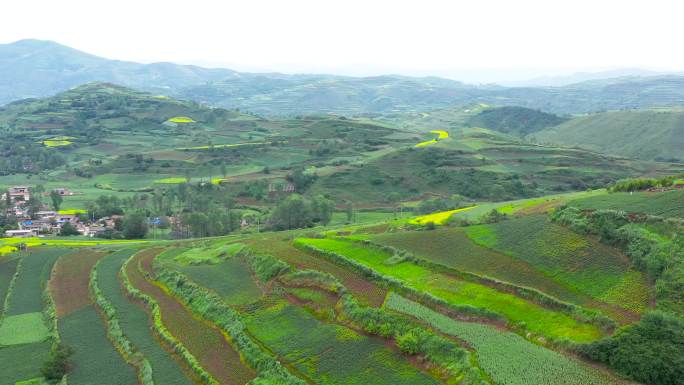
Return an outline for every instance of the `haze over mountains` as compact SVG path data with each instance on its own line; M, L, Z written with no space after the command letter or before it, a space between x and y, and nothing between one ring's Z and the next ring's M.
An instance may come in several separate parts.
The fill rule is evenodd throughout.
M350 115L421 111L475 103L522 106L560 114L574 114L608 110L675 106L684 104L684 76L630 70L597 74L581 74L563 79L541 79L530 83L544 86L508 87L493 85L471 85L452 80L434 77L413 77L393 75L369 77L354 77L331 75L291 75L275 73L258 74L169 63L144 64L107 59L88 54L50 41L23 40L10 44L0 45L0 105L26 98L49 96L87 82L104 81L143 90L228 108L238 108L265 115L288 115L330 113ZM566 84L576 80L587 80L580 83ZM554 88L547 85L563 85Z

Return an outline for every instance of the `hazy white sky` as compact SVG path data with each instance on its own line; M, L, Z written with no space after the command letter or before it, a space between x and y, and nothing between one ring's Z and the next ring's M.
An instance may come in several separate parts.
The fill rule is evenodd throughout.
M48 39L108 58L146 62L165 61L229 67L242 70L271 70L285 72L330 72L359 75L383 73L430 74L460 78L469 76L471 81L494 81L587 70L632 67L684 71L684 51L681 40L684 36L683 7L676 1L654 0L643 1L583 0L488 0L484 1L392 0L279 0L212 1L206 0L2 0L0 7L0 44L26 38Z

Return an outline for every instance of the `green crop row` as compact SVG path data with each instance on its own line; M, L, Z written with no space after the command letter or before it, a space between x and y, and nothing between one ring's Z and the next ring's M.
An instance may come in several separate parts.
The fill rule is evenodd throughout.
M373 247L390 254L395 258L402 261L407 261L416 265L425 267L434 271L454 275L461 279L489 286L503 292L507 292L548 308L561 311L581 322L593 323L607 333L611 332L617 327L617 323L612 319L598 312L561 300L534 288L526 287L470 272L462 271L446 265L418 257L411 253L391 246L381 244L368 239L350 239L367 246Z
M453 304L435 296L413 288L406 285L400 280L380 273L375 270L342 255L304 243L298 239L294 241L296 246L319 256L324 257L338 264L349 267L359 272L374 281L384 285L410 297L418 299L421 303L425 303L446 308L458 314L470 317L485 318L497 321L505 321L505 318L500 314L490 310L469 305L459 305Z
M551 384L562 385L605 385L614 383L599 372L559 353L535 344L514 333L503 331L490 325L457 321L391 292L385 305L389 309L408 315L424 322L445 334L453 336L468 343L474 350L482 369L486 371L498 385L509 385Z
M298 270L281 276L279 280L287 285L321 288L320 289L325 290L337 295L343 295L348 292L346 288L338 279L331 274L315 270Z
M285 385L305 385L305 382L287 371L275 357L265 352L254 342L246 331L245 326L238 313L222 301L218 295L198 285L180 273L169 269L161 265L157 265L158 276L157 280L162 283L194 313L213 323L226 333L244 361L259 373L259 377L252 382L256 384L262 384L275 383ZM268 262L264 265L275 266L272 262ZM266 260L262 258L253 260L262 262ZM271 273L263 275L268 277Z
M99 307L100 311L104 316L107 329L107 334L110 340L127 362L136 368L141 385L154 385L152 368L149 362L144 356L131 342L124 334L117 318L116 310L103 294L98 286L97 277L97 271L100 260L92 270L90 275L89 286L91 294L95 300L95 304Z
M24 258L22 258L18 261L15 272L12 278L8 287L7 292L4 299L2 311L0 311L0 324L1 324L4 316L9 309L10 301L10 297L12 296L16 282L21 272L23 262Z
M160 308L156 301L133 286L128 277L126 270L129 263L133 260L134 255L122 265L120 272L121 279L126 292L133 298L142 301L146 306L152 315L153 319L153 326L155 331L163 341L171 347L175 353L180 355L186 362L197 376L207 385L219 385L217 381L201 366L196 358L186 349L184 345L173 336L163 324Z
M425 330L418 325L402 317L395 316L380 308L373 308L360 305L348 291L341 282L332 275L315 270L301 270L282 276L281 281L316 287L341 296L341 304L340 308L344 319L368 333L394 340L403 352L412 355L419 354L424 356L432 363L448 372L450 376L461 377L466 377L466 383L479 383L482 379L477 369L471 366L468 351L448 340L431 332Z
M289 265L281 260L269 255L253 254L248 248L244 248L237 254L240 256L244 256L248 262L251 268L259 280L263 282L266 282L275 277L283 273L288 272L291 270Z

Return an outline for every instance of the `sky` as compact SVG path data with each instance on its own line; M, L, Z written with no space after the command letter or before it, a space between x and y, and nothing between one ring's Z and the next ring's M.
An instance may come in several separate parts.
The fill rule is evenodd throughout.
M684 6L670 0L631 1L595 0L489 0L485 1L435 0L394 1L374 0L248 0L244 1L174 0L59 0L4 0L0 6L0 44L27 38L51 40L103 57L142 62L168 61L249 71L274 71L292 73L333 73L351 75L373 75L385 73L441 76L480 83L521 80L540 76L636 67L663 71L684 70L684 51L680 40L684 33L681 17Z

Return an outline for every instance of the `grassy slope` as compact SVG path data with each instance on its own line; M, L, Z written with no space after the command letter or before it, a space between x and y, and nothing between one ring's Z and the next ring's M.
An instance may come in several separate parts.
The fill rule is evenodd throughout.
M469 239L462 228L454 228L446 227L431 231L415 231L379 234L371 237L373 241L388 245L411 252L417 256L446 266L487 276L516 284L535 288L565 301L578 302L582 297L562 286L523 260L508 255L488 248L479 246Z
M591 341L600 337L601 333L595 326L581 323L565 314L550 310L510 294L499 292L487 286L462 281L456 278L432 271L427 268L406 262L389 266L383 262L392 256L375 249L361 246L354 242L332 239L299 239L298 242L343 255L367 266L381 273L401 280L411 287L434 295L454 304L467 304L492 310L501 314L514 324L524 324L527 330L544 336L581 342Z
M684 110L675 109L673 110L641 110L606 112L576 118L552 128L539 132L533 135L536 140L542 142L550 142L583 147L603 152L642 159L652 159L656 158L667 159L674 158L684 161Z
M124 333L133 344L148 360L152 367L154 381L159 384L170 385L189 385L193 383L185 375L169 352L160 346L149 325L151 321L143 308L127 299L117 277L119 271L124 262L136 251L132 249L126 249L107 256L99 265L97 272L98 285L104 295L116 309L118 321Z
M604 195L573 200L568 204L583 209L612 209L625 211L631 213L642 213L659 216L684 218L684 190L676 190L659 193L640 192L630 193L615 193Z
M501 222L497 224L473 226L466 228L467 235L480 245L492 248L520 259L535 267L566 288L592 297L599 301L623 308L626 312L640 313L646 309L650 296L650 290L645 276L631 268L628 259L617 251L598 242L581 236L564 227L549 223L545 216L529 216Z

